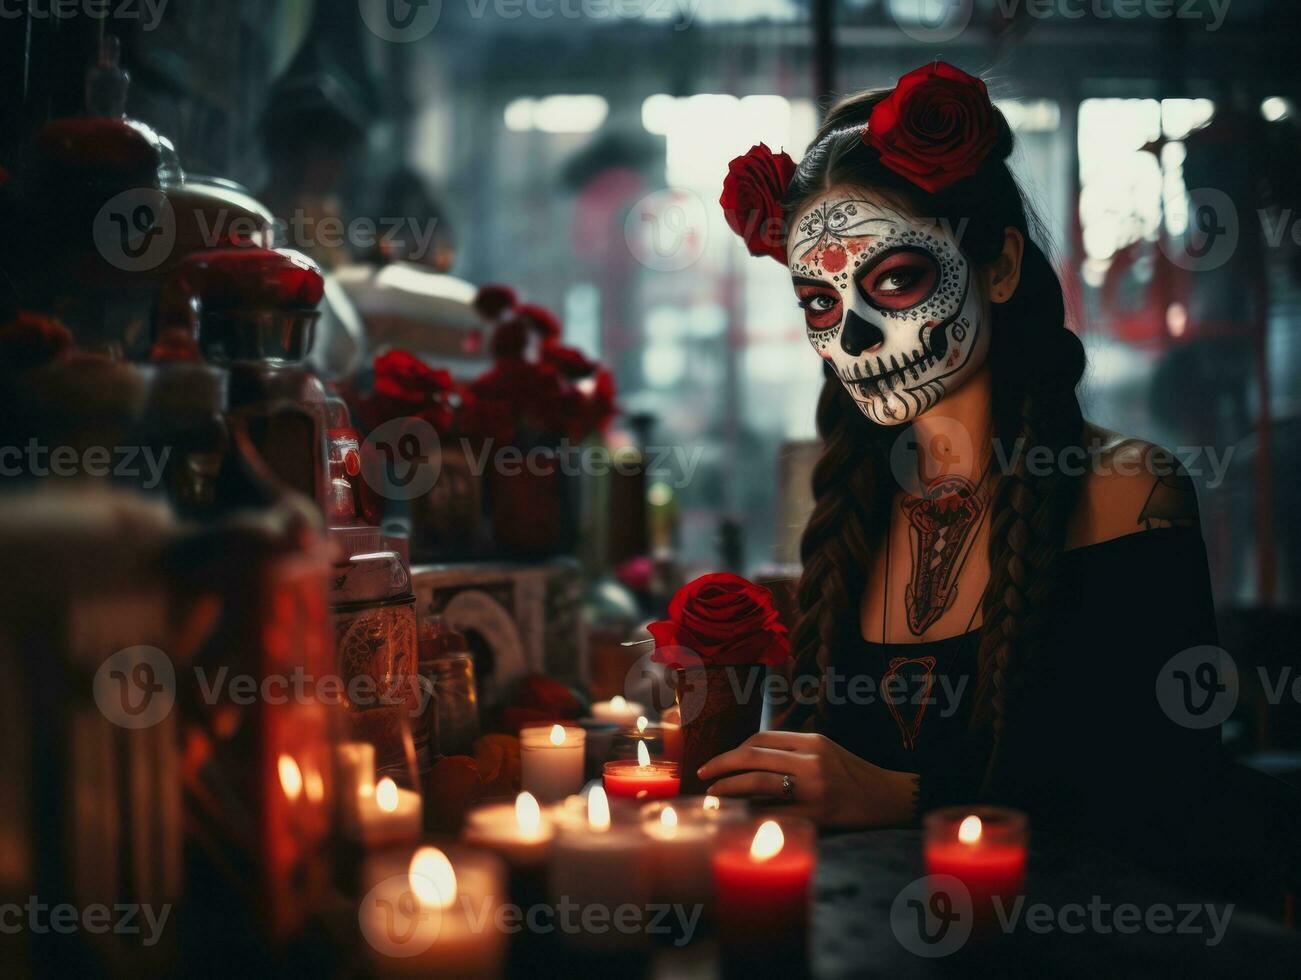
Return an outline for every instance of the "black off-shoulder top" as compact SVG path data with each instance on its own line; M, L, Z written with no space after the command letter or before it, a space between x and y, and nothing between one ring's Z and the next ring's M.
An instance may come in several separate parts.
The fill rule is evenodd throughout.
M1035 646L1005 730L994 800L1027 809L1036 825L1081 832L1104 843L1178 852L1189 828L1189 815L1209 794L1218 759L1219 728L1190 728L1170 716L1158 696L1158 683L1170 684L1169 660L1181 651L1218 642L1204 544L1196 529L1170 528L1145 531L1063 553L1057 571L1060 583ZM978 631L936 641L913 644L877 644L855 636L841 646L828 674L823 733L859 756L886 769L919 773L918 814L935 806L980 801L987 746L968 731L976 691Z

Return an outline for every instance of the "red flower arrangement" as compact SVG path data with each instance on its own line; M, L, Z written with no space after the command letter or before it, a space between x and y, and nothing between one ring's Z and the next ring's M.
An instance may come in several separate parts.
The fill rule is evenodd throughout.
M489 284L483 286L479 289L473 302L474 309L484 318L491 321L496 321L504 314L514 309L517 304L516 294L510 287L503 285Z
M421 419L429 423L441 435L447 435L453 428L458 388L448 371L430 367L408 351L392 350L378 357L374 363L374 390L357 400L358 414L365 428L372 429L392 419L404 417Z
M30 311L19 311L11 322L0 325L0 369L16 373L45 365L71 352L73 345L72 333L57 318Z
M679 589L670 603L668 620L652 623L647 628L656 641L652 661L674 668L705 666L780 665L789 658L791 650L786 628L781 622L768 590L733 574L719 573L702 576Z
M772 257L785 265L785 234L782 216L781 201L794 174L796 167L791 157L784 152L775 155L763 142L749 149L746 154L731 161L719 200L729 227L743 239L751 255Z
M975 173L999 138L999 123L984 82L946 63L937 61L902 76L894 90L874 107L861 138L879 152L882 164L928 192L937 192Z

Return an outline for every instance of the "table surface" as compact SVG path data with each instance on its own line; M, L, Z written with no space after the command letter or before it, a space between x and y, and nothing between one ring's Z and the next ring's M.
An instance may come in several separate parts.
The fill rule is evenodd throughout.
M1105 852L1032 839L1025 909L1042 904L1053 911L1054 926L1031 931L1023 915L1010 933L987 940L970 940L950 955L926 957L908 950L891 925L891 912L899 893L923 875L920 830L886 830L828 836L820 842L813 917L812 972L815 977L920 977L989 975L1043 977L1301 977L1301 935L1252 913L1211 901L1223 924L1220 942L1209 946L1214 929L1207 912L1208 897L1192 893ZM717 951L713 943L700 943L681 950L662 950L655 955L654 976L676 980L714 977L718 971ZM1170 932L1153 932L1140 923L1127 934L1116 930L1115 908L1129 904L1136 906L1141 917L1169 907ZM1152 921L1157 928L1167 928L1159 918Z

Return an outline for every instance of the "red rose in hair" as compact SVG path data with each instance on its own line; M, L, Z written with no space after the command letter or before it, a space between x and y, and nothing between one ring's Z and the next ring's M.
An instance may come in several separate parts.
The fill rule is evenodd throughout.
M874 107L862 138L877 150L884 165L931 194L975 173L998 139L999 124L983 81L941 61L910 72L901 78L893 91Z
M489 320L494 320L504 313L514 308L516 304L516 295L510 287L503 285L482 285L473 302L473 306L480 315Z
M769 256L785 264L785 237L780 203L796 169L793 160L784 152L774 155L765 144L761 143L750 149L748 153L731 161L719 201L728 224L744 241L750 254L757 256Z
M791 655L786 629L772 604L769 591L735 575L723 573L703 576L678 590L670 604L668 620L652 623L647 628L654 638L656 649L651 659L670 667L698 666L697 657L705 666L764 664L776 667Z

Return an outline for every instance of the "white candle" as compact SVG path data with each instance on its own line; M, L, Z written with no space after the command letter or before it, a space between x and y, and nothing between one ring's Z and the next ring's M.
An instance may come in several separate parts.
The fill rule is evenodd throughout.
M550 817L542 812L536 799L528 792L521 792L514 803L487 804L476 808L467 815L463 836L466 843L493 851L516 867L535 867L543 863L549 854L554 835L554 826Z
M364 742L346 742L336 746L336 765L338 776L338 794L341 825L345 834L354 838L359 836L362 819L361 813L365 806L373 802L375 775L375 752L373 744Z
M404 843L412 843L420 839L422 828L422 808L419 794L396 786L392 778L384 777L375 785L373 797L359 797L360 837L364 844L371 847L378 847Z
M492 855L455 851L450 855L434 847L421 847L403 865L388 857L367 861L364 884L368 888L359 910L359 922L378 975L403 975L429 978L496 977L502 972L507 935L498 927L499 914L505 895L502 866Z
M628 701L622 695L616 695L608 701L594 702L591 709L592 717L599 721L618 724L623 727L630 727L636 724L638 717L645 715L645 708L641 703Z
M521 731L520 738L522 788L542 802L551 803L559 801L581 789L584 782L585 744L586 733L580 728L566 727L558 724L545 728L526 728Z
M710 904L712 885L710 860L715 834L715 825L702 810L680 810L669 803L644 811L643 832L650 838L655 902L683 905L689 916L696 906L703 910Z
M590 920L600 926L563 934L564 941L574 945L596 949L623 949L639 946L647 941L645 909L653 893L649 840L637 827L612 824L608 799L602 787L596 785L588 792L586 820L578 819L571 808L557 811L558 832L552 852L551 871L552 904L559 908L563 901L579 905L578 921L583 921L581 909L596 907L603 910ZM627 904L643 910L636 930L616 928L616 911Z

